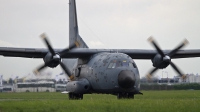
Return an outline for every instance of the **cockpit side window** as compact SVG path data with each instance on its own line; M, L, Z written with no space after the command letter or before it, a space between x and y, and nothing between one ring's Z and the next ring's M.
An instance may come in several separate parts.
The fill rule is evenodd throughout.
M112 60L109 65L108 68L112 68L125 67L136 68L136 67L135 63L129 62L128 62L125 60L120 61Z
M112 68L115 68L116 64L117 63L113 63Z
M113 64L112 62L111 62L108 67L108 68L112 68Z
M129 63L125 61L123 61L122 64L123 67L129 67Z
M132 67L137 68L136 64L134 63L131 64L134 66Z
M132 63L129 63L129 67L134 68L135 68Z

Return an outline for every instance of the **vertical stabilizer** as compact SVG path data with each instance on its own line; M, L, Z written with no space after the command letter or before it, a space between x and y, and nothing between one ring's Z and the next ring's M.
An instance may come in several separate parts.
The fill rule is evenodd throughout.
M80 36L79 33L78 28L77 15L76 8L76 4L75 0L69 0L69 45L71 45L75 43L78 44L79 49L80 48L88 48L87 44L86 44Z

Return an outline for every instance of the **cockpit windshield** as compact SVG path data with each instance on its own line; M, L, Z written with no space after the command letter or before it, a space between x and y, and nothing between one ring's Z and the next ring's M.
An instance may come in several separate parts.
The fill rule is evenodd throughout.
M123 67L127 67L136 68L136 67L135 63L129 62L125 61L127 60L119 61L118 61L115 60L111 61L108 67L109 68L114 68Z

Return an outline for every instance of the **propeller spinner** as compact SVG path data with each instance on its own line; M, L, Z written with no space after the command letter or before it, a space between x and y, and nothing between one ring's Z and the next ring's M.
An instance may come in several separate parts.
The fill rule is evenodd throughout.
M177 47L167 54L164 54L163 52L158 45L153 39L151 36L148 40L155 48L156 49L158 53L154 58L152 61L153 62L153 66L156 67L152 69L146 76L148 79L152 79L150 78L152 77L154 72L158 70L158 69L165 68L169 65L173 66L171 67L179 74L180 78L181 76L184 80L186 77L178 67L171 61L171 57L172 57L182 48L187 44L189 43L186 39Z
M67 48L58 53L55 52L50 43L46 35L45 34L46 33L41 34L40 36L43 40L47 47L49 51L49 52L46 56L45 58L48 58L45 60L44 58L45 63L39 67L35 70L34 71L35 74L39 74L40 71L45 68L49 66L50 67L57 67L55 66L60 65L61 67L70 78L72 80L74 77L71 73L68 67L66 67L62 61L62 57L65 55L67 55L65 54L71 50L69 49L71 49L75 48L78 44L75 43L74 45L71 45Z

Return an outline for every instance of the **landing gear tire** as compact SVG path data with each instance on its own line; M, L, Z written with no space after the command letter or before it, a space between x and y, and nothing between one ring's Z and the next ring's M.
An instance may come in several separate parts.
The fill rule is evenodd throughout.
M122 94L118 93L117 95L117 99L121 99L122 98Z
M118 99L134 99L134 94L132 93L118 93L117 96Z
M134 94L132 93L128 93L128 98L130 99L134 99Z
M69 93L69 100L82 100L83 98L83 94L81 94Z

